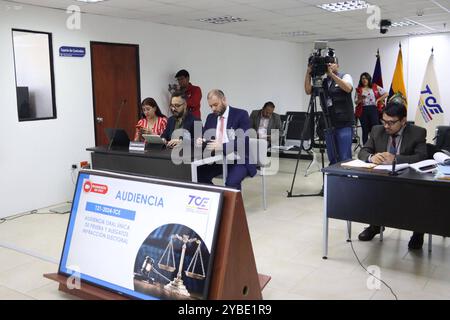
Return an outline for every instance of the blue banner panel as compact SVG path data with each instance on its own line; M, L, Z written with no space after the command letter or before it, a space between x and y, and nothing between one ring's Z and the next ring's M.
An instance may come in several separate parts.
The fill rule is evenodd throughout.
M134 211L124 209L120 208L112 207L100 204L93 203L91 202L87 202L86 205L86 211L102 214L103 215L115 217L132 221L136 220L135 219L136 212Z
M86 49L83 47L75 47L62 46L59 50L59 55L63 57L84 57L86 53Z

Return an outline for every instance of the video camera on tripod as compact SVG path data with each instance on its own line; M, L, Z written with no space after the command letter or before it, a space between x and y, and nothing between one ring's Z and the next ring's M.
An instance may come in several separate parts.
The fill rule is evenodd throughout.
M328 108L328 103L329 99L328 94L323 85L324 77L328 72L329 68L329 64L338 63L333 49L328 47L328 41L315 41L314 46L314 51L308 59L308 65L312 82L312 86L311 90L306 89L307 85L305 83L305 89L311 96L306 116L305 123L302 129L300 146L302 146L304 150L308 152L314 147L319 148L321 155L322 169L325 166L324 155L326 149L330 149L338 160L338 155L336 145L333 139L329 140L330 146L325 142L327 133L328 134L334 130ZM300 157L302 148L300 148L290 190L287 197L323 196L323 185L320 192L315 194L309 194L293 195L293 189L299 164ZM311 141L309 148L305 148L303 143L306 139ZM308 76L304 81L310 81ZM324 180L324 173L322 173Z
M328 41L315 41L314 46L314 51L308 59L308 64L311 68L311 74L313 85L313 87L322 87L322 80L323 76L327 73L328 69L328 64L335 63L336 59L334 49L328 47Z

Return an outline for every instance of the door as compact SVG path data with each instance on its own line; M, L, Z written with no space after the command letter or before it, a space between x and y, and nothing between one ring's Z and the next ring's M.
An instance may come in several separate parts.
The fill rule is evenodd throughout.
M109 143L105 132L105 128L120 128L125 130L131 140L134 138L135 126L137 122L140 108L139 47L138 45L91 42L91 58L93 89L95 132L96 146L105 145Z

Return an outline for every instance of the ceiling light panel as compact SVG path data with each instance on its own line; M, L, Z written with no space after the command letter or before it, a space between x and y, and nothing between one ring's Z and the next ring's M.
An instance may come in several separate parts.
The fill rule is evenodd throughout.
M359 1L356 0L352 1L347 1L339 2L324 4L316 5L320 8L331 12L343 12L355 10L359 10L366 9L370 4L365 1Z
M315 34L308 31L290 31L288 32L281 32L280 35L284 37L292 37L309 36L313 35Z
M221 17L214 17L198 19L198 21L207 23L216 24L225 24L229 23L244 22L249 20L233 16L223 16Z
M416 26L417 24L411 21L399 21L397 22L393 22L390 27L396 28L397 27L405 27Z

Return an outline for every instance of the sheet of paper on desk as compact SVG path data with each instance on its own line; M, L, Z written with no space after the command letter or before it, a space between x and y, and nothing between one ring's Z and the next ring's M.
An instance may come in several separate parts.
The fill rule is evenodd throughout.
M413 164L410 164L411 169L412 168L418 172L423 173L427 173L435 171L437 166L437 162L435 160L431 159L427 159Z
M450 176L450 166L447 166L439 165L438 168L439 173L441 174Z
M438 165L438 169L436 173L435 178L439 180L442 180L450 182L450 166L446 166Z
M373 168L375 170L379 170L392 171L392 165L378 165ZM405 163L403 164L397 164L395 168L395 171L399 171L405 169L409 167L409 164Z
M287 146L273 146L271 149L274 151L279 151L279 150L283 151L287 151L295 147L294 145L291 145Z
M450 160L450 156L442 152L436 152L433 157L435 161L441 164L447 164Z
M343 163L340 165L346 167L359 168L373 168L377 165L370 163L368 163L358 159Z

